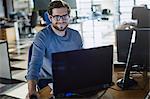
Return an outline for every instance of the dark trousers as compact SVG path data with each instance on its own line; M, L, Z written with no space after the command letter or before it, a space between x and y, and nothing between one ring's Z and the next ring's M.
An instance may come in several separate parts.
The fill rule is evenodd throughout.
M45 87L50 83L52 83L52 79L40 79L37 84L38 90L39 90Z

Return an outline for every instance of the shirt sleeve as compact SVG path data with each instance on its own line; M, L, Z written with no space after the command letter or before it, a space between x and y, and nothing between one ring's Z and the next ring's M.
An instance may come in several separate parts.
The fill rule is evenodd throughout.
M77 31L76 36L76 40L78 41L79 49L82 49L83 47L83 41L81 36L79 32L77 30L76 33Z
M38 80L40 70L43 63L43 58L45 54L46 45L45 47L46 40L46 36L42 31L38 33L35 38L33 43L32 52L30 63L27 65L29 65L28 68L27 77L26 75L27 80Z

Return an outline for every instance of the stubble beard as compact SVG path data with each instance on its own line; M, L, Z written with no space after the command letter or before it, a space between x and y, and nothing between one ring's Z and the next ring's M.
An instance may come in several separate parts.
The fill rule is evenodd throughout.
M58 25L53 25L54 28L59 31L63 31L67 29L66 28L68 27L68 24L65 25L61 24L56 24Z

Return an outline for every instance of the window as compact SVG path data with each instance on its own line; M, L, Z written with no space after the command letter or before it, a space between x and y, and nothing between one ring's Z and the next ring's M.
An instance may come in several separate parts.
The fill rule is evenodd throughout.
M120 24L122 24L124 22L128 22L132 20L131 18L132 14L132 10L133 6L138 5L136 6L141 5L145 5L145 3L150 10L150 0L119 0L119 4L118 7L119 5L120 19Z
M102 0L76 0L77 2L78 15L81 16L89 16L90 13L91 15L92 8L91 10L92 5L101 4Z

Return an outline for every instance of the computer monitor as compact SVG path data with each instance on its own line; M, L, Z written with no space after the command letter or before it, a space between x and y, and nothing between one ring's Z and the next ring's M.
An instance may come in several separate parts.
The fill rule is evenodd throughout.
M0 83L3 84L14 84L23 82L23 81L15 79L12 78L11 67L9 54L8 49L8 42L5 40L0 40Z
M127 60L128 51L129 47L132 34L132 30L121 30L117 29L116 32L116 37L117 51L117 60L120 62L124 62L124 64Z
M150 29L148 28L137 28L136 31L136 39L134 44L133 45L132 51L130 59L130 64L133 65L138 65L142 66L142 68L147 70L149 69L147 69L149 65L150 49L150 42L149 44L150 36ZM127 60L127 57L129 49L130 43L131 42L132 32L134 30L116 30L117 42L117 53L118 61L121 62L125 62L126 64Z
M132 59L131 64L132 62L135 66L136 64L142 66L144 70L148 70L148 68L150 64L149 62L150 58L150 41L149 43L150 37L150 28L148 29L149 28L145 28L141 29L136 29L137 35L135 43L133 46L134 46L133 48L133 52L131 56Z
M0 40L0 78L3 78L12 79L10 67L9 55L8 50L8 46L7 41L3 40Z
M96 92L109 87L112 85L112 77L113 57L113 47L111 44L110 46L106 46L93 48L87 49L82 49L78 50L70 51L55 53L52 54L52 63L53 81L53 90L54 96L59 98L66 97L67 97L68 94L71 94L77 96L85 96L85 97L92 94L92 93L96 94Z

